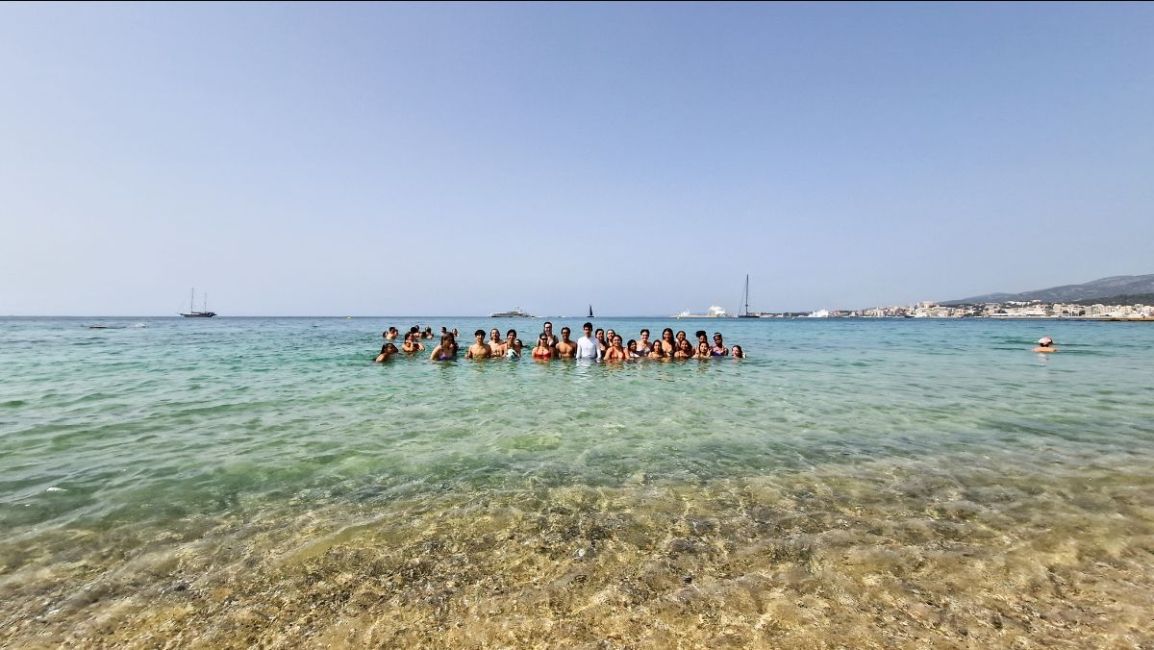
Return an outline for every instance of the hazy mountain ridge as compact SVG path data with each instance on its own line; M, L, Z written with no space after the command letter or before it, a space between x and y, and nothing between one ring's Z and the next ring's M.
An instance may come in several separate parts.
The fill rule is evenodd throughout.
M1137 276L1115 276L1104 278L1081 284L1066 285L1018 293L994 293L940 303L944 305L974 304L998 302L1039 300L1045 302L1071 303L1089 300L1128 297L1154 293L1154 274Z

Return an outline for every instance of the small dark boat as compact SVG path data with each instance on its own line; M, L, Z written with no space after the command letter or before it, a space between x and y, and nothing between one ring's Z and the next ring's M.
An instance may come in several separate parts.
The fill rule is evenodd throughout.
M180 315L187 318L210 318L216 316L217 314L207 309L207 293L204 297L204 307L202 311L196 311L194 305L194 288L190 295L190 311L187 313L181 313Z

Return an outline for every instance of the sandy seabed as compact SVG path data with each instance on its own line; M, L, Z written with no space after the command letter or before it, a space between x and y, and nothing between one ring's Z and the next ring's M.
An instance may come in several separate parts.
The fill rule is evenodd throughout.
M7 540L0 545L0 647L25 648L983 648L1154 648L1154 474L1090 470L1073 477L1008 479L977 468L931 471L912 465L862 467L849 477L835 467L775 476L673 484L640 474L627 484L610 488L567 486L460 492L450 490L414 501L333 505L286 504L280 511L242 507L229 516L188 518L165 528L124 524L99 530L71 528L31 540Z

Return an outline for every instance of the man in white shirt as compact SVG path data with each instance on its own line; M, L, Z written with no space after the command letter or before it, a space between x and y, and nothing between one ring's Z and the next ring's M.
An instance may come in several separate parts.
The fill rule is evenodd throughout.
M600 360L601 356L601 352L600 347L597 341L593 336L593 327L591 323L587 322L583 326L583 336L577 340L576 347L576 359Z

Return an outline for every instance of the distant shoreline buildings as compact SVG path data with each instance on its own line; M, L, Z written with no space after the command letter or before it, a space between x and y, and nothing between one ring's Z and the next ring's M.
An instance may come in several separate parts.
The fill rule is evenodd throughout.
M1051 303L1035 300L965 304L944 305L929 301L908 305L884 306L855 310L820 310L812 312L758 312L751 314L761 318L942 318L1033 319L1071 319L1096 320L1154 321L1154 305L1140 304L1123 305L1103 304Z

